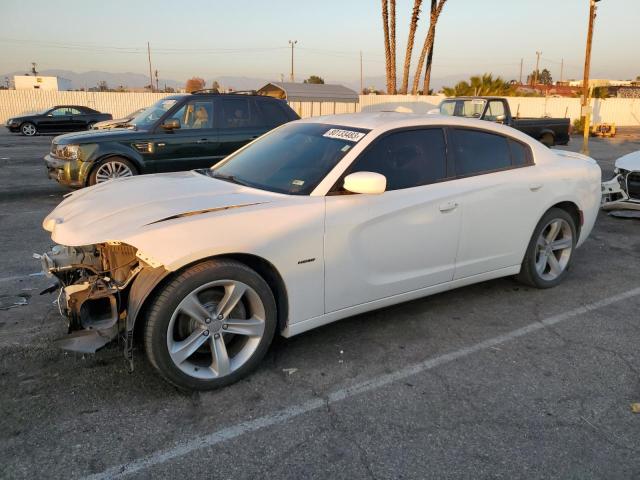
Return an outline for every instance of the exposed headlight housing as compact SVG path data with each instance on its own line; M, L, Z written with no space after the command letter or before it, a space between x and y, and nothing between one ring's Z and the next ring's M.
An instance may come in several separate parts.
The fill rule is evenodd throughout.
M55 150L54 152L55 156L63 159L72 160L77 160L79 155L80 146L76 144L71 144L67 145L54 145Z

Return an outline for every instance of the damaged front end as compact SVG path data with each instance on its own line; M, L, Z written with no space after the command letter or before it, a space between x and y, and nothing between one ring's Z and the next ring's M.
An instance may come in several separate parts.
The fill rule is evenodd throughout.
M136 248L122 243L110 242L93 245L74 247L56 245L51 251L39 256L45 274L58 280L58 304L61 315L67 319L69 334L56 342L58 346L66 350L85 353L92 353L121 336L129 343L134 321L128 320L131 286L142 270L151 268L138 257Z
M614 178L606 182L602 182L602 208L609 211L614 210L640 210L640 150L626 155L617 159L615 163Z

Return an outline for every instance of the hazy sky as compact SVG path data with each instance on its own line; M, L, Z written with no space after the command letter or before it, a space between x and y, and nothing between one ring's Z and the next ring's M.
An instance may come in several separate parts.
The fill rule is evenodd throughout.
M385 74L379 0L273 0L269 2L253 0L210 1L68 0L0 0L0 73L28 69L34 60L41 70L52 68L78 71L147 72L146 42L151 41L153 62L161 77L182 80L195 74L208 78L225 75L276 78L289 72L288 39L297 39L296 74L299 79L315 73L329 80L356 80L359 76L359 51L363 50L365 75L372 76ZM433 77L438 78L470 73L495 72L509 79L518 77L520 58L524 58L526 73L535 67L535 50L542 51L541 68L550 68L555 79L560 77L560 59L565 59L565 78L581 78L589 0L448 0L438 25ZM639 47L640 0L602 0L599 4L593 52L592 77L628 79L640 75L640 51ZM398 65L402 65L412 0L397 0ZM420 49L429 19L424 7L415 49ZM431 1L424 0L426 9Z

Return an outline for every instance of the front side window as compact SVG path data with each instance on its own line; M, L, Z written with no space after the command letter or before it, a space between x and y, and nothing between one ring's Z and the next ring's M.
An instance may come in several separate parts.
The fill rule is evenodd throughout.
M368 132L367 130L325 124L293 122L285 125L260 138L248 146L231 155L206 172L210 176L237 183L274 192L299 195L308 195L342 159Z
M68 116L73 115L72 111L73 110L68 107L61 107L63 108L58 108L53 110L50 114L53 116Z
M185 104L168 118L173 119L180 121L180 130L202 129L213 128L213 102L210 100L191 100Z
M454 137L453 148L455 156L455 163L456 175L461 176L472 175L507 168L511 166L511 156L507 138L500 135L477 130L461 129L454 129Z
M385 176L387 180L387 191L414 187L437 182L446 178L446 147L443 130L439 128L430 128L393 132L377 140L374 144L355 160L354 164L349 168L348 173L353 173L363 171L375 172Z

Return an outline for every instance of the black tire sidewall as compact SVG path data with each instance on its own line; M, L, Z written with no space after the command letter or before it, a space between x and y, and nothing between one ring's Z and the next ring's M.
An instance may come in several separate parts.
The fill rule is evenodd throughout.
M551 288L562 282L570 269L574 256L577 240L577 230L574 219L567 211L557 208L553 208L546 213L538 223L530 240L524 262L528 263L522 267L527 268L530 274L529 276L532 283L539 288ZM572 231L572 247L571 256L564 271L554 280L545 280L538 274L535 263L536 257L537 241L543 229L554 219L562 219L568 222Z
M276 330L277 320L276 303L268 284L255 272L241 263L228 260L211 260L191 267L166 285L155 299L150 309L145 328L145 345L149 359L165 379L179 388L189 390L211 390L234 383L245 376L257 367L269 348ZM175 310L184 297L203 284L222 279L237 280L250 286L261 297L265 310L265 332L258 347L248 361L234 372L220 379L203 380L192 377L181 371L172 361L168 352L166 339L169 322Z

